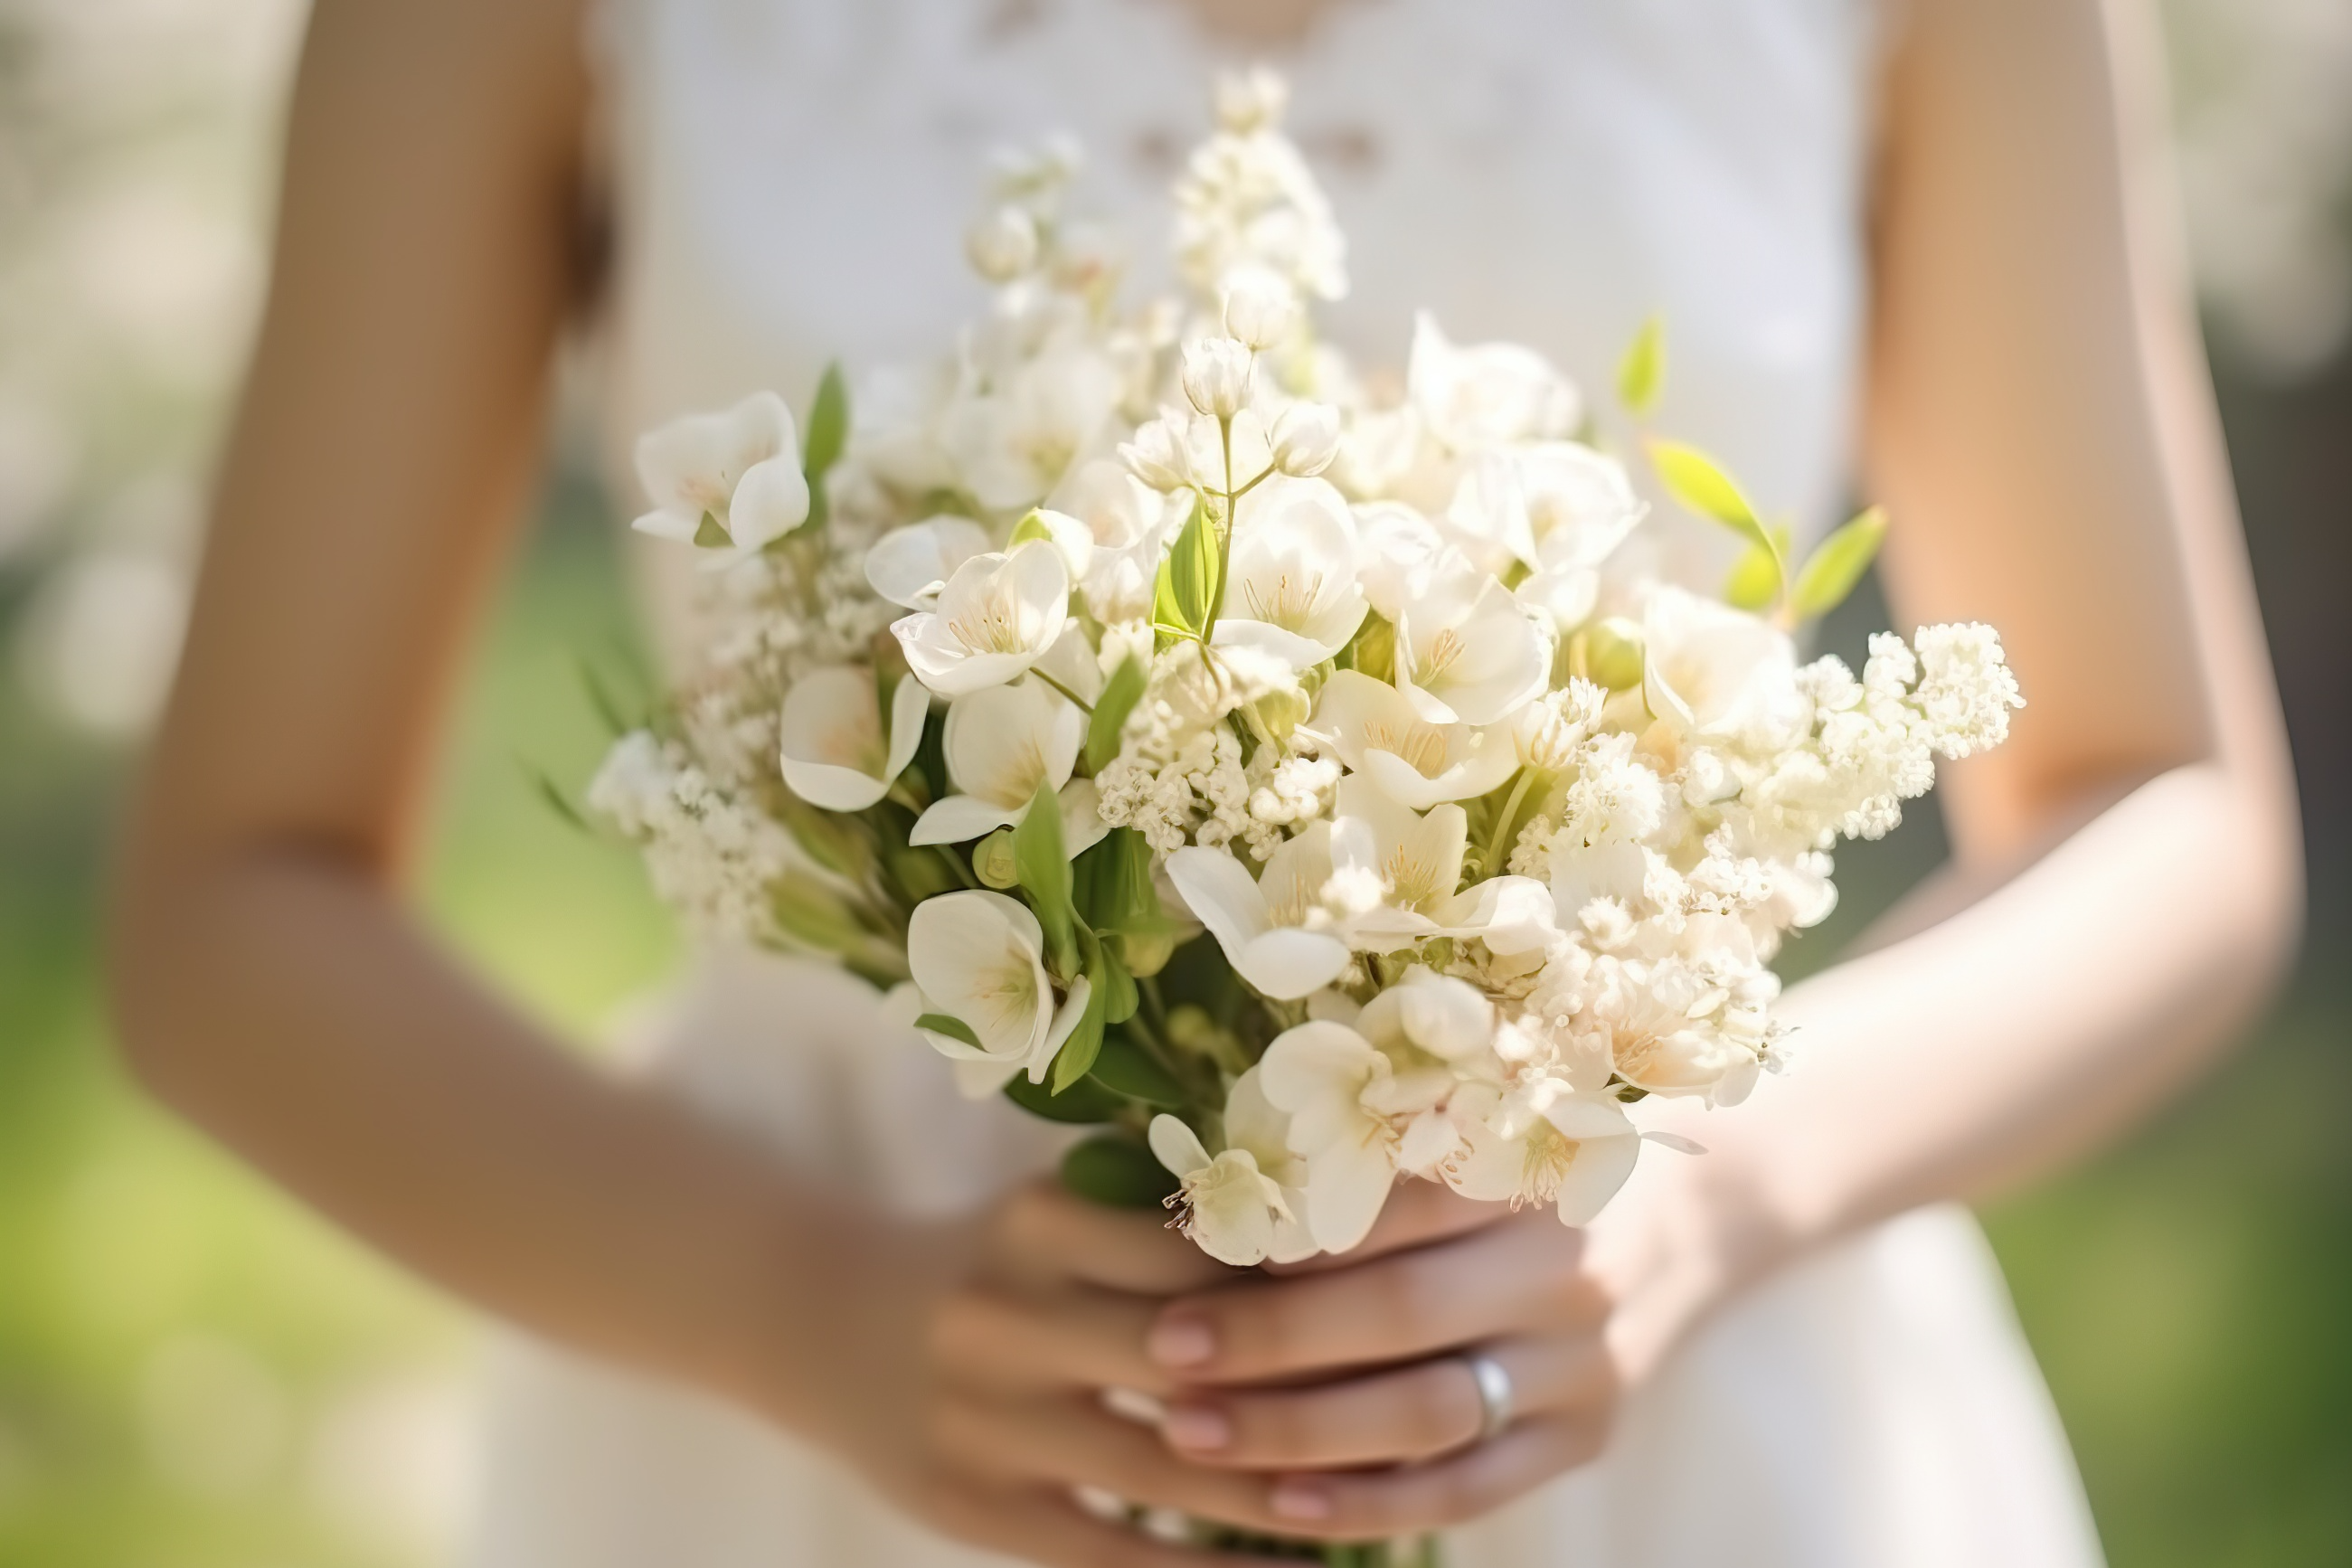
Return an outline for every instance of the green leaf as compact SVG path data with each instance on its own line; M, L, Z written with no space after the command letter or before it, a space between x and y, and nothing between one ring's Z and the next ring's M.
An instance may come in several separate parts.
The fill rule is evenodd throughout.
M1800 617L1811 618L1826 614L1850 595L1878 552L1890 522L1885 510L1874 506L1829 535L1812 552L1798 573L1790 605Z
M534 791L560 818L582 833L594 837L596 832L581 811L546 773L528 763L517 761Z
M1124 723L1143 693L1149 679L1141 662L1131 656L1113 673L1095 704L1086 741L1085 755L1089 773L1097 773L1118 755Z
M1046 937L1050 961L1057 974L1069 977L1078 971L1070 863L1064 848L1058 797L1049 780L1043 780L1013 837L1020 885L1027 896Z
M1009 537L1005 549L1009 551L1024 542L1032 541L1052 542L1053 531L1044 520L1039 510L1032 509L1016 526Z
M1025 1073L1017 1074L1004 1088L1005 1097L1024 1110L1047 1120L1066 1123L1097 1124L1111 1121L1126 1102L1109 1089L1090 1079L1074 1084L1060 1093L1029 1080Z
M1671 494L1688 510L1727 525L1768 552L1772 547L1759 517L1738 485L1713 458L1692 446L1654 437L1645 444L1657 473Z
M823 952L847 953L866 946L866 935L855 914L834 890L814 877L793 871L778 879L771 890L771 907L779 928L794 939Z
M1131 1135L1103 1134L1072 1147L1062 1163L1061 1174L1065 1185L1080 1195L1108 1206L1141 1209L1156 1208L1179 1189L1179 1180L1160 1164L1145 1145Z
M1778 552L1751 544L1735 565L1726 584L1725 598L1735 606L1748 611L1761 611L1769 607L1781 592L1781 562L1785 560L1790 547L1790 531L1785 525L1770 525Z
M1177 636L1195 637L1206 634L1220 589L1217 531L1209 519L1205 501L1198 501L1162 565L1155 589L1155 619Z
M611 736L615 739L640 725L631 723L623 714L621 705L597 668L585 658L575 656L574 664L581 684L592 708Z
M1091 1079L1116 1093L1151 1105L1172 1109L1184 1104L1185 1091L1171 1073L1126 1034L1108 1035L1091 1069Z
M1621 403L1637 417L1645 417L1654 412L1663 395L1665 368L1664 328L1663 319L1654 314L1643 324L1618 367L1618 391Z
M837 461L845 445L850 420L846 387L838 362L829 363L820 380L811 410L803 445L803 470L810 489L810 511L805 526L822 529L829 518L829 501L824 483L826 474Z
M1054 1092L1059 1095L1082 1080L1092 1068L1105 1041L1105 1016L1108 987L1098 981L1091 967L1088 974L1089 991L1080 1019L1054 1058L1051 1079Z
M961 1020L952 1016L936 1013L924 1013L916 1021L916 1027L952 1037L979 1049L981 1043L973 1030Z

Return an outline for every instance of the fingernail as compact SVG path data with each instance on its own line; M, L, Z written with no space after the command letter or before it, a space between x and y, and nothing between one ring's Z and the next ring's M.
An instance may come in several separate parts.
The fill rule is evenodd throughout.
M1328 1518L1332 1510L1331 1500L1321 1489L1293 1481L1277 1483L1271 1495L1270 1505L1275 1513L1285 1518L1302 1521L1319 1521Z
M1178 1319L1161 1321L1152 1328L1147 1341L1147 1353L1160 1364L1171 1367L1194 1366L1210 1360L1215 1352L1215 1338L1207 1324L1192 1319Z
M1177 1408L1168 1414L1163 1428L1170 1441L1180 1448L1201 1451L1212 1451L1224 1448L1232 1439L1231 1425L1224 1415L1213 1410L1199 1408Z

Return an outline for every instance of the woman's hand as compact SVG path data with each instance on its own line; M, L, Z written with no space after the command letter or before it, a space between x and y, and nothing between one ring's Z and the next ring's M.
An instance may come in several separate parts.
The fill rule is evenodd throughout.
M1660 1160L1588 1230L1566 1228L1549 1208L1515 1213L1418 1181L1401 1185L1368 1240L1355 1251L1179 1297L1155 1317L1146 1346L1156 1367L1180 1382L1162 1427L1171 1449L1192 1461L1264 1477L1268 1505L1285 1534L1351 1539L1414 1533L1472 1520L1601 1453L1622 1398L1708 1310L1776 1256L1745 1203L1725 1196L1730 1164L1706 1158ZM1475 1352L1498 1363L1512 1382L1511 1425L1482 1439L1485 1408L1465 1357Z
M1522 1212L1462 1199L1442 1186L1414 1181L1398 1188L1373 1233L1353 1252L1192 1292L1164 1306L1151 1322L1146 1349L1160 1379L1178 1383L1162 1428L1170 1449L1193 1462L1249 1477L1280 1533L1349 1540L1412 1533L1472 1519L1601 1452L1614 1415L1621 1379L1605 1335L1612 1300L1588 1266L1586 1238L1547 1210ZM1466 1356L1490 1357L1512 1382L1512 1419L1507 1430L1482 1438L1485 1408Z
M1157 1542L1124 1522L1094 1517L1075 1500L1076 1488L1268 1533L1299 1533L1274 1509L1271 1479L1234 1468L1197 1465L1171 1451L1153 1426L1106 1405L1107 1389L1166 1399L1181 1387L1176 1373L1147 1353L1147 1341L1171 1295L1211 1302L1244 1274L1210 1259L1152 1215L1102 1208L1043 1180L1017 1191L976 1227L880 1233L868 1226L824 1254L843 1260L842 1271L813 1285L814 1320L777 1353L779 1395L767 1402L789 1424L843 1454L909 1512L943 1534L1052 1568L1196 1568L1236 1559Z

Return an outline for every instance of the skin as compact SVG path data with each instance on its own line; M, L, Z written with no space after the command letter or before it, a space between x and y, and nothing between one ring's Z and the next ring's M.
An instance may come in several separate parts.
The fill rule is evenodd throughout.
M919 1228L819 1195L663 1100L601 1073L533 1031L420 931L405 891L455 675L527 510L556 335L580 298L583 120L575 0L322 0L301 61L271 300L231 444L183 672L127 837L113 973L123 1041L152 1089L328 1215L457 1294L549 1337L717 1391L842 1456L940 1531L1047 1564L1174 1564L1201 1559L1093 1520L1066 1500L1073 1481L1257 1528L1352 1538L1470 1519L1601 1451L1617 1403L1709 1311L1789 1261L1921 1202L1994 1194L2091 1151L2189 1081L2259 1005L2292 951L2299 906L2295 816L2283 735L2192 318L2176 265L2136 18L2084 0L1916 0L1885 96L1865 441L1869 483L1900 518L1885 563L1901 624L1981 618L2000 626L2031 702L2006 748L1947 770L1955 863L1882 926L1872 951L1790 993L1805 1062L1732 1116L1667 1109L1711 1153L1664 1157L1587 1232L1408 1185L1363 1249L1338 1263L1244 1277L1210 1261L1146 1217L1099 1211L1042 1185L962 1226ZM1483 1445L1463 1347L1484 1347L1513 1374L1520 1420ZM1108 1386L1163 1400L1158 1429L1104 1408Z

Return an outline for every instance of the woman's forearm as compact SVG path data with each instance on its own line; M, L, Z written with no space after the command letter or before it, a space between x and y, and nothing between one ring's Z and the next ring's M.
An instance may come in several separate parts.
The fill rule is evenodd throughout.
M2175 768L2138 786L2006 881L1942 920L1794 986L1783 1002L1794 1066L1734 1113L1682 1117L1682 1124L1724 1156L1711 1178L1746 1188L1740 1206L1780 1233L1772 1252L1827 1239L1927 1201L1984 1198L2077 1158L2171 1093L2229 1043L2277 983L2293 948L2301 903L2293 832L2218 763Z
M770 1348L795 1342L791 1314L811 1299L794 1260L819 1255L835 1219L756 1154L655 1096L605 1077L543 1038L474 984L428 942L381 885L329 858L293 850L254 850L170 873L133 867L117 935L115 995L130 1059L154 1091L310 1203L422 1274L498 1313L565 1342L770 1404L792 1404L792 1373Z

